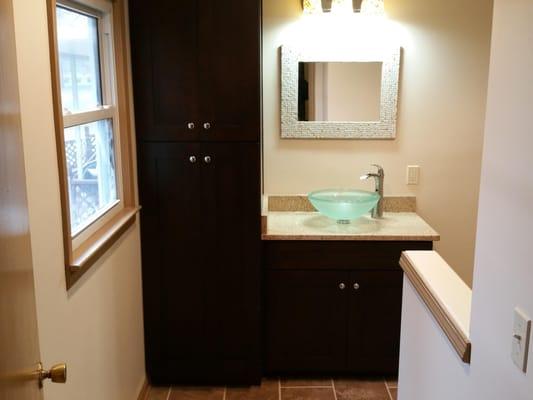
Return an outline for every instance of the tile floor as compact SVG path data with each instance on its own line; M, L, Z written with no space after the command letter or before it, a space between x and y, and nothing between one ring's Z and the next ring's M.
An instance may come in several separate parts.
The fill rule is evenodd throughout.
M246 388L222 387L218 388L196 387L154 387L149 390L148 400L397 400L397 381L393 379L288 379L281 379L264 379L261 386Z

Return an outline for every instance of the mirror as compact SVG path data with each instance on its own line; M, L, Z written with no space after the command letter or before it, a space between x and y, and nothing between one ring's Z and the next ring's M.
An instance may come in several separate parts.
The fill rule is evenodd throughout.
M298 91L298 121L380 121L382 62L299 62Z
M343 139L395 139L401 49L397 47L363 47L353 48L337 45L326 48L281 46L281 138Z

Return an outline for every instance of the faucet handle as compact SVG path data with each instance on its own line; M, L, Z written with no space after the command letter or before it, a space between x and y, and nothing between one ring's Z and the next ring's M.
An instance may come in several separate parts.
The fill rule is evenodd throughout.
M378 175L380 176L384 176L384 171L383 167L377 164L370 164L373 166L377 168L378 170Z

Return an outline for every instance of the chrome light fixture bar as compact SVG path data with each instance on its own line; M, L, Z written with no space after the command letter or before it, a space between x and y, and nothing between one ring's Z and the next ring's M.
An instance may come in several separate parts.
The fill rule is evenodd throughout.
M335 12L349 12L360 13L366 15L384 15L384 0L303 0L303 8L305 14L315 14Z

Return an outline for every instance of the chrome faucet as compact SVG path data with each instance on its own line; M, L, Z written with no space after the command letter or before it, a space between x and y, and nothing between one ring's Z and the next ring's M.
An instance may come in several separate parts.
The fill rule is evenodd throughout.
M371 164L378 169L377 173L368 173L360 177L361 180L367 180L370 178L374 178L375 182L375 192L379 194L380 198L376 206L372 210L372 218L383 218L383 198L384 176L384 171L382 167L376 164Z

